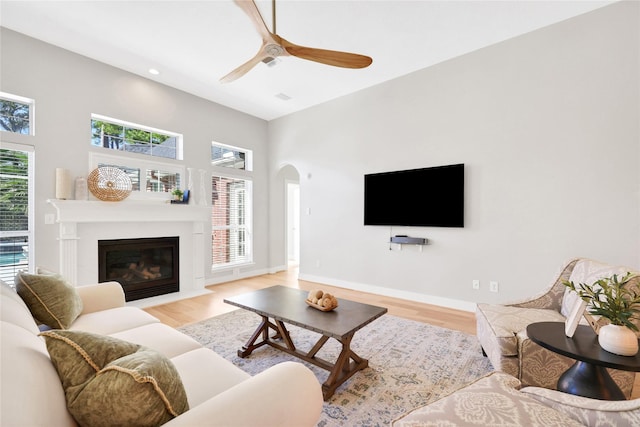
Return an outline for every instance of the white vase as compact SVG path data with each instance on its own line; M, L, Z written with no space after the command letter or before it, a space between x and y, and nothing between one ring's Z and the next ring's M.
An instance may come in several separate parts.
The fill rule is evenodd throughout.
M624 356L634 356L638 351L638 339L634 331L625 326L609 324L600 328L598 338L600 346L605 350L611 353Z
M187 168L187 189L190 190L192 196L193 196L194 184L194 179L193 175L194 169L192 168Z
M207 206L207 195L205 187L206 171L207 170L199 169L200 179L199 200L199 205L206 206ZM211 196L209 193L209 197Z

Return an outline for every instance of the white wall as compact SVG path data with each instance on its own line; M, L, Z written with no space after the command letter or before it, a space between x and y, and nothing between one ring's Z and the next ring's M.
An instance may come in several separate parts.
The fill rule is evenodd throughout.
M466 308L474 301L504 300L531 295L546 285L557 268L568 257L584 256L640 268L640 162L639 3L625 1L503 43L269 123L2 28L1 39L0 90L36 99L36 137L2 134L3 140L33 145L36 149L36 264L55 268L57 261L56 225L44 225L44 214L52 211L45 200L54 197L54 168L63 166L77 176L88 172L90 113L97 113L185 134L185 166L207 169L211 140L255 150L254 266L208 277L214 282L286 267L285 179L299 179L301 192L301 277L330 283ZM466 225L465 229L363 227L362 189L364 173L457 163L466 163ZM390 233L428 237L432 243L421 252L414 248L391 252L387 243ZM500 294L488 293L489 280L500 282ZM471 291L471 280L481 279L481 291Z
M70 169L72 176L88 175L89 170L89 151L110 153L102 148L90 147L90 120L93 113L184 134L184 161L177 163L198 169L206 169L211 174L210 157L211 140L254 150L254 265L245 268L241 271L223 272L221 276L265 273L269 268L268 239L267 126L264 121L174 89L3 28L0 33L1 50L0 91L36 99L36 136L13 135L2 131L2 140L33 145L36 151L35 192L35 264L53 269L58 267L57 225L44 225L44 215L54 211L45 201L55 197L54 177L56 167ZM211 259L210 240L205 238L207 260ZM209 273L209 281L217 281L216 275Z
M625 1L549 27L269 123L270 167L272 171L282 164L294 165L300 173L301 203L301 278L466 308L473 308L472 301L502 301L533 295L546 286L562 263L571 257L587 257L640 268L640 174L639 3ZM437 228L363 227L363 174L440 165L466 163L465 229ZM415 247L390 252L388 242L390 233L426 237L432 242L420 253ZM499 281L499 294L487 291L491 280ZM472 279L481 279L481 290L472 291ZM282 216L272 204L272 222ZM281 183L274 179L272 190Z

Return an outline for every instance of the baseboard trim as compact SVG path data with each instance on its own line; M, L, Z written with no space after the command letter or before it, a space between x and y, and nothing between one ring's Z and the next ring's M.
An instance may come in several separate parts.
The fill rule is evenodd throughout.
M439 297L420 293L401 290L353 282L337 279L305 274L299 274L298 278L302 280L359 291L385 296L428 304L475 313L476 303L472 302L448 298ZM242 272L238 269L228 271L224 274L208 278L205 286L215 285L241 279L258 276L266 274L274 274L278 272L287 270L287 266L278 266L267 269L253 270L246 272Z
M136 300L127 302L126 305L141 308L146 308L178 301L203 295L211 294L213 291L206 289L202 289L198 290L192 290L175 292L163 295Z
M243 272L241 267L237 267L233 268L230 268L217 271L213 276L207 278L205 286L215 285L232 281L253 277L268 274L272 274L271 269L262 269L250 270Z
M304 274L299 274L299 279L302 280L334 286L391 297L395 298L408 300L470 312L475 312L476 307L476 303L472 302L440 297L419 293L371 285L352 282L336 279Z

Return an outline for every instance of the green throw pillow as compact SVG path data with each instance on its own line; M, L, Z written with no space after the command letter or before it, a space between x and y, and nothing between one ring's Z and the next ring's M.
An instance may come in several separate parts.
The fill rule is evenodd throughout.
M158 426L188 410L188 404L185 390L175 367L169 359L156 351L136 344L110 337L79 331L55 330L41 333L45 338L48 352L61 380L65 392L68 410L80 426Z
M16 276L15 284L17 292L29 308L34 318L40 322L54 329L67 329L80 314L83 309L82 300L74 287L66 282L60 275L31 274L20 271Z

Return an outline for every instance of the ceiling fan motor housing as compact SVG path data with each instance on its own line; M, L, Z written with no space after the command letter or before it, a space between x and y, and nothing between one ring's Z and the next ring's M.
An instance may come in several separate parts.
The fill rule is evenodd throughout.
M275 44L270 44L266 45L264 50L266 54L270 55L273 58L283 55L285 51L282 46Z

